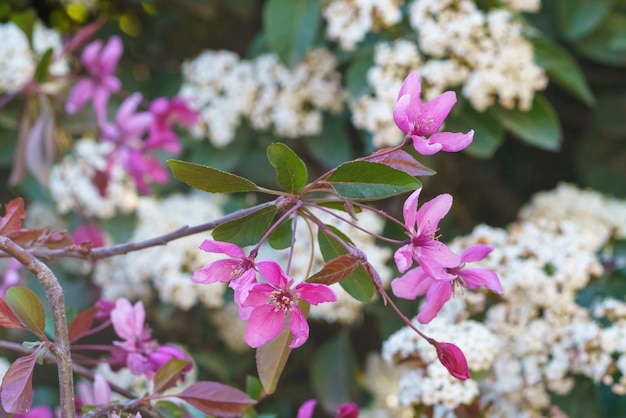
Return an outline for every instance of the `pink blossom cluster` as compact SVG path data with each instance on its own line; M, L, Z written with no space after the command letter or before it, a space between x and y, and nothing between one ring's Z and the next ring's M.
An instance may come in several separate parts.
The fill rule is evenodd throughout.
M143 99L141 93L134 93L128 96L117 110L114 121L110 122L107 116L107 107L111 95L120 91L121 83L115 74L118 63L123 51L123 47L120 37L112 36L105 45L101 40L96 40L85 47L82 53L82 62L88 74L75 84L69 95L65 108L67 113L74 114L91 101L102 136L102 140L113 144L114 148L108 159L108 168L93 179L102 192L106 189L111 170L114 165L120 165L129 173L140 193L151 193L149 182L166 183L169 174L152 152L159 151L175 154L180 152L181 146L177 136L171 127L175 123L189 125L195 123L198 117L197 113L189 109L183 100L177 96L171 99L163 97L156 98L148 105L148 111L137 111Z

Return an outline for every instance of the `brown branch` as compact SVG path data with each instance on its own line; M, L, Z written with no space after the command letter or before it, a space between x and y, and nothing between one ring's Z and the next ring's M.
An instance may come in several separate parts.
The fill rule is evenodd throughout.
M73 385L72 362L70 351L70 346L63 291L52 270L33 255L7 237L0 236L0 249L16 259L31 271L46 290L46 295L52 310L55 336L55 341L51 349L57 358L60 392L60 407L64 418L75 418L75 411Z

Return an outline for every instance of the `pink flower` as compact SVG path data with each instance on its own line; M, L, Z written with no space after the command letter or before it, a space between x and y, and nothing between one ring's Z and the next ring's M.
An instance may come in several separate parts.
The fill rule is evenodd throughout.
M458 266L460 262L460 257L454 253L444 244L438 241L436 234L440 220L448 213L452 204L452 197L448 194L442 194L427 202L417 209L421 189L418 189L409 196L405 202L403 208L404 224L410 238L410 242L395 251L394 257L398 270L403 274L413 263L415 259L429 275L436 279L449 280L455 277L445 271L446 267L450 268Z
M306 401L302 404L298 410L296 418L311 418L313 415L313 413L317 403L317 399L311 399Z
M336 413L335 418L358 418L359 412L359 408L357 404L353 403L345 403L340 405ZM311 418L317 403L317 400L311 399L304 402L298 410L297 414L297 418Z
M296 348L304 344L308 338L309 332L309 327L305 317L297 304L300 299L314 305L324 302L336 302L336 294L327 286L322 284L300 283L292 290L293 280L285 275L278 264L272 261L260 261L256 266L261 276L266 279L267 283L256 283L251 286L247 297L241 306L246 307L253 307L245 332L245 341L252 347L256 348L261 346L278 336L284 328L285 321L288 316L289 326L294 338L289 348Z
M47 406L37 406L39 407L34 407L29 411L25 414L13 414L13 418L53 418L54 416L53 411Z
M83 64L90 74L90 76L83 79L74 86L69 95L65 108L67 113L72 114L76 113L86 104L91 100L99 122L106 120L106 109L107 103L111 94L119 91L121 84L119 80L114 74L120 57L123 51L121 39L116 36L112 36L104 46L101 40L94 41L85 47L81 56Z
M419 76L416 72L412 72L406 77L398 94L397 102L394 108L393 114L396 125L412 139L415 150L419 153L425 155L431 155L440 151L455 152L459 151L470 145L473 139L473 130L466 134L460 133L438 132L449 113L456 102L456 94L451 91L446 92L428 102L423 104L420 99L421 89L421 84ZM426 134L431 136L426 138Z
M180 349L176 347L168 345L164 345L159 347L156 351L150 354L149 357L152 369L155 372L160 368L166 364L173 359L178 359L183 360L189 363L183 368L183 373L190 371L192 367L191 359L187 355L187 354Z
M502 295L502 289L497 275L490 270L478 268L466 269L464 263L483 260L493 249L490 245L477 244L467 249L461 254L459 266L447 269L452 279L444 280L433 278L421 267L413 269L391 283L393 294L399 297L412 300L419 296L426 294L426 301L417 318L420 323L428 323L437 315L442 307L452 296L455 284L470 289L474 289L480 286L484 286Z
M85 243L89 244L91 248L96 248L104 246L105 242L104 235L102 231L99 227L97 223L88 221L81 225L73 231L72 236L73 241L76 245L80 245Z
M95 406L108 404L111 400L111 394L112 394L110 386L106 379L101 374L95 374L93 385L93 387L85 382L81 382L77 384L77 396L76 401L78 411L84 405L93 405Z
M187 125L191 125L197 122L198 118L198 113L190 109L186 104L183 99L179 97L175 97L170 100L164 97L153 100L149 109L153 117L152 123L150 126L149 135L145 144L146 148L159 148L173 154L178 154L181 150L181 146L177 136L172 129L172 124L176 122Z
M434 340L428 341L436 347L437 355L441 363L453 377L462 380L466 380L471 378L470 371L465 357L461 349L452 343L438 342Z
M22 280L22 270L23 266L18 260L14 258L10 258L8 262L5 270L1 277L0 288L0 297L4 297L7 291L10 287L18 285Z

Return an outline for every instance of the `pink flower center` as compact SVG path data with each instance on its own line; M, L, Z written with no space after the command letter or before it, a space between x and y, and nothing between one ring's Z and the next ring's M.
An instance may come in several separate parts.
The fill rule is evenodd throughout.
M291 293L287 291L276 290L271 293L270 299L267 303L275 305L274 311L277 312L281 310L285 312L291 312L294 302Z

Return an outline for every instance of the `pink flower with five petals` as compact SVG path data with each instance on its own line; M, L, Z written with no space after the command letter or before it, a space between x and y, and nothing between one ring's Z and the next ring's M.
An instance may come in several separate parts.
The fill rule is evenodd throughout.
M461 254L459 265L448 270L452 280L441 280L431 277L421 266L409 271L403 276L394 280L391 284L393 293L398 297L412 300L419 296L426 295L426 302L416 318L421 323L428 323L437 315L443 306L452 296L455 284L472 290L481 286L486 287L497 293L502 295L502 289L498 276L490 270L478 268L465 268L465 263L483 260L494 248L480 243L467 249Z
M409 196L405 202L403 208L404 224L410 238L410 241L395 252L394 257L398 270L403 273L413 264L413 260L417 261L427 273L434 278L444 280L450 280L455 278L444 269L458 266L460 262L460 257L454 253L444 244L437 239L438 224L451 208L453 198L448 194L442 194L427 202L417 209L421 189L418 189Z
M421 84L419 76L416 72L412 72L405 79L399 92L396 104L393 111L394 120L397 126L412 139L415 150L422 155L431 155L440 151L455 152L459 151L470 145L473 139L473 131L465 133L438 132L449 113L456 102L456 94L451 91L446 92L426 103L422 103L420 98L421 90Z
M305 317L297 303L302 300L314 305L325 302L336 302L336 295L329 287L323 284L300 283L292 289L294 280L286 275L277 263L272 261L261 261L256 264L259 273L267 282L253 284L250 288L246 299L242 302L241 307L253 307L245 332L245 340L251 347L256 348L261 346L278 336L284 328L285 320L289 320L289 325L293 338L290 348L297 348L305 343L309 335L309 327Z

